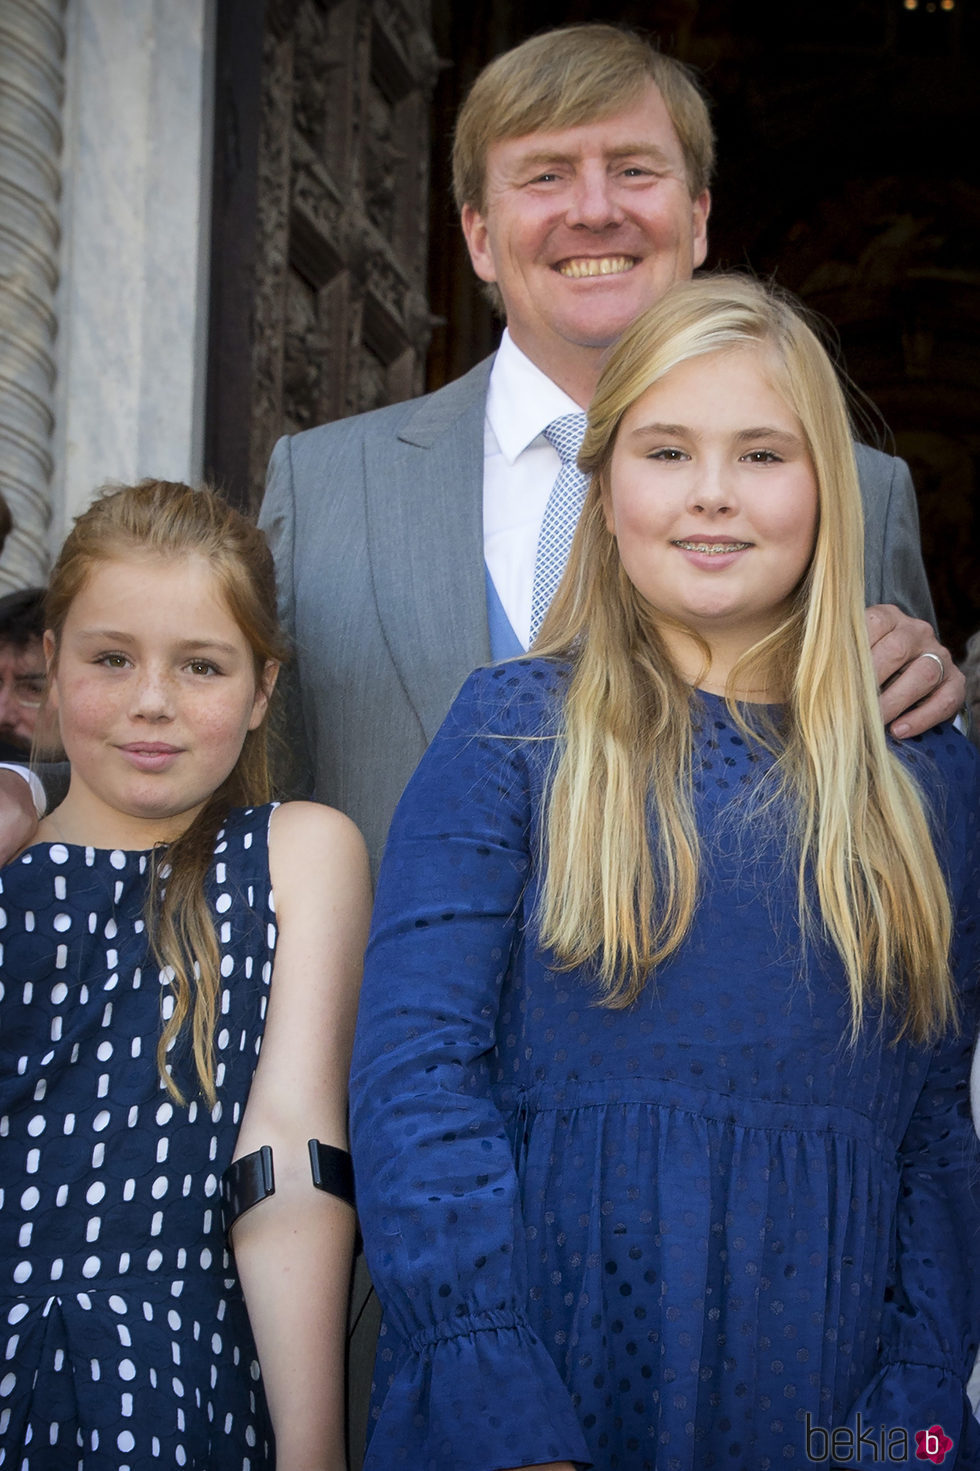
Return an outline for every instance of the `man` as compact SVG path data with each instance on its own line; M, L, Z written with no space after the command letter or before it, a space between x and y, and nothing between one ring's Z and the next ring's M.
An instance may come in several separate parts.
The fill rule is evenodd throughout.
M45 663L43 655L43 588L27 588L0 597L0 760L23 760L29 756L45 688Z
M478 663L527 647L538 534L560 459L543 434L547 425L588 405L607 349L634 316L704 262L713 143L706 105L684 69L634 36L601 23L539 35L496 60L479 76L460 113L453 155L457 200L473 267L501 303L508 323L498 355L431 396L281 439L272 457L261 519L275 550L284 620L296 638L296 666L289 736L303 752L305 784L355 818L377 862L397 797L466 674ZM932 609L919 551L914 493L904 464L863 448L858 452L867 514L867 601L899 605L868 612L877 672L882 682L904 669L883 698L883 714L897 735L911 734L953 714L962 699L962 681L931 632Z

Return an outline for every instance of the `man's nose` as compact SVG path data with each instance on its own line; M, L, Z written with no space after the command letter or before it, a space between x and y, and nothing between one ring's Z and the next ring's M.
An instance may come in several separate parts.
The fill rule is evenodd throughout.
M573 182L566 218L569 225L579 225L594 230L600 230L622 222L624 215L615 187L606 170L602 168L584 168L577 174Z

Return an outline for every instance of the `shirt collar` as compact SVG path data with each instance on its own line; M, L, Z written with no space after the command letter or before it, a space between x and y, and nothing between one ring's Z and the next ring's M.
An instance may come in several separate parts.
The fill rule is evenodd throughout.
M505 327L491 371L486 402L486 419L504 458L511 464L552 421L570 413L581 412L580 407L518 348Z

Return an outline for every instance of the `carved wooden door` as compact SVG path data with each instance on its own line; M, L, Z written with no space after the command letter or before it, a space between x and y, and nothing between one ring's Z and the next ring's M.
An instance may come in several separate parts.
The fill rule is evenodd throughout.
M261 497L266 461L277 436L421 393L431 322L426 293L430 130L428 105L439 67L431 33L429 0L270 0L263 6L232 0L219 8L211 338L209 356L208 469L236 502L255 507Z

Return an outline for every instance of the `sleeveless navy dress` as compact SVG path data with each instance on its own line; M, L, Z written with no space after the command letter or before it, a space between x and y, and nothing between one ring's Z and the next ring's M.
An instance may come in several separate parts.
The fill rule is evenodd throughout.
M272 1465L271 1437L255 1352L236 1276L224 1248L218 1191L221 1173L230 1162L262 1035L276 938L268 864L269 806L231 812L217 839L208 890L218 920L222 984L215 1048L218 1102L211 1110L201 1098L187 1048L172 1051L174 1073L189 1103L172 1101L158 1077L155 1054L162 1019L172 1004L167 981L149 956L143 920L148 854L50 844L35 844L0 872L0 1393L0 1466L25 1471L146 1471L182 1467L254 1470Z

